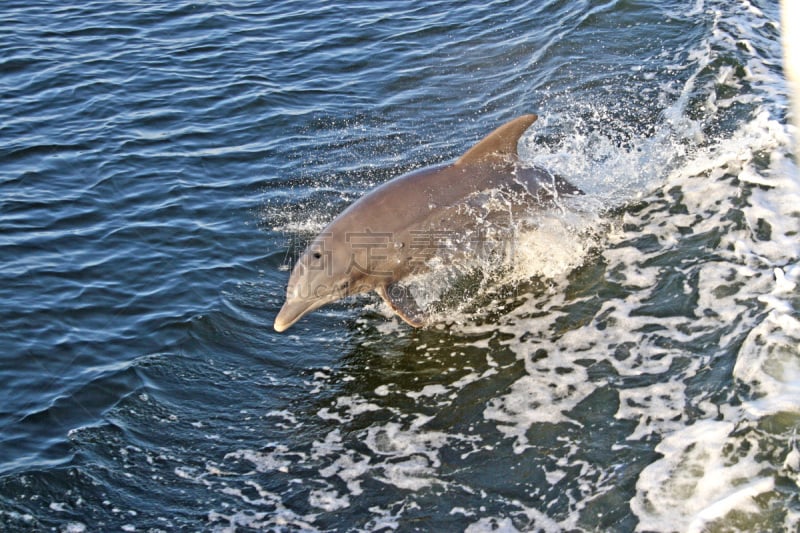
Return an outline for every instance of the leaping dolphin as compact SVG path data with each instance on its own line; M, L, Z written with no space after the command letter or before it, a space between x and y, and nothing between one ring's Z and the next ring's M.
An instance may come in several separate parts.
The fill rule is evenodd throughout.
M411 326L420 327L424 322L424 315L401 282L409 276L428 270L432 258L472 241L488 225L495 224L499 216L506 225L514 224L514 215L523 209L552 203L559 195L582 194L574 186L542 169L522 166L516 149L520 137L538 117L527 113L499 127L475 145L452 164L422 169L394 178L363 196L338 215L309 245L294 267L287 286L286 299L274 322L274 329L279 332L285 331L307 313L347 296L375 290L396 314Z

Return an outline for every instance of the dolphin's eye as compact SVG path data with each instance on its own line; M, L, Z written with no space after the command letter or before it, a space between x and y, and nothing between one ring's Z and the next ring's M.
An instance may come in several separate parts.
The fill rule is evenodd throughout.
M316 259L321 259L322 255L320 252L314 252L313 254L313 258Z

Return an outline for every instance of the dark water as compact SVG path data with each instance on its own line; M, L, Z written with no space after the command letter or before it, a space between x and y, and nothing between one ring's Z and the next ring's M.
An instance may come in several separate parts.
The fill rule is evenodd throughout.
M0 17L0 530L396 530L400 531L795 530L800 522L800 455L794 437L800 423L799 181L792 161L775 2L389 2L323 2L3 2ZM272 331L292 259L324 224L364 191L406 170L452 159L497 125L527 111L542 115L522 146L528 160L557 171L582 187L593 202L579 213L556 213L520 241L512 276L481 301L449 310L448 320L412 332L370 296L327 306L280 335Z

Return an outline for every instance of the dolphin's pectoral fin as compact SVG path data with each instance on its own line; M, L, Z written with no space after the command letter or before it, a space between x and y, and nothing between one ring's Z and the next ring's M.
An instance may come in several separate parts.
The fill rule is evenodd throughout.
M418 328L424 324L424 313L419 307L406 286L396 282L384 286L380 286L375 290L387 304L400 318L413 327Z

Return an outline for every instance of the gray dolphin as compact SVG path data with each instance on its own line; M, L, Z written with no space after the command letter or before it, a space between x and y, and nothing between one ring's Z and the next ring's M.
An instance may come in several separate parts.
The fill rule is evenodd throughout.
M409 276L426 271L434 257L454 258L453 249L462 254L474 253L470 246L480 241L479 235L488 227L512 227L519 211L553 202L560 195L582 194L577 188L544 170L520 165L516 147L521 136L536 119L537 115L529 114L519 117L499 127L451 164L422 169L394 178L371 191L352 204L334 219L309 245L294 267L287 286L286 300L273 323L277 332L285 331L307 313L347 296L375 290L394 312L411 326L420 327L424 322L424 316L402 281Z

